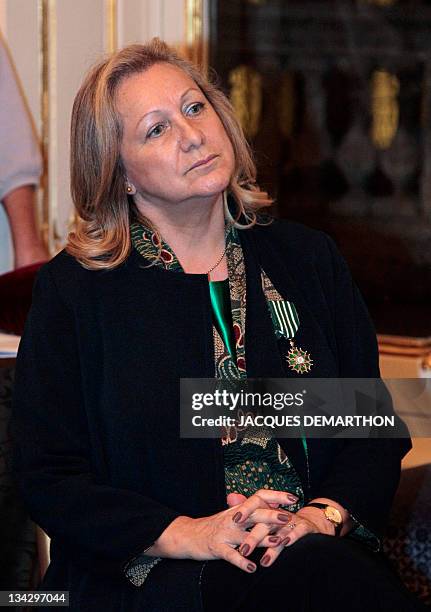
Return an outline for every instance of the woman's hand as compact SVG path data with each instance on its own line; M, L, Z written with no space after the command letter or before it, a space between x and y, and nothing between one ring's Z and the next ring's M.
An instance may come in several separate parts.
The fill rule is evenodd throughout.
M291 518L290 513L276 509L280 505L288 505L296 502L296 497L286 492L261 489L238 505L211 516L194 519L186 516L177 517L165 530L152 546L146 550L146 555L175 558L187 558L201 560L223 559L247 572L254 572L257 566L245 557L250 551L244 548L245 541L254 548L264 539L267 549L280 544L280 537L267 535L275 528L285 525Z
M320 533L335 536L335 526L329 521L325 517L323 513L320 509L312 507L303 507L295 513L289 513L291 518L289 521L282 526L277 528L273 536L268 536L261 539L260 543L256 544L256 540L251 533L247 535L242 544L241 548L244 552L244 547L248 546L244 555L248 555L258 546L266 546L267 548L260 561L261 565L268 567L276 560L283 549L291 545L304 536L310 533ZM235 498L231 497L229 501L238 503L243 496L235 493ZM268 537L278 536L280 540L279 544L274 545ZM245 507L245 501L242 504L243 512ZM246 514L242 520L246 520Z
M265 567L272 565L284 548L290 546L304 536L311 533L320 533L333 536L335 535L335 526L325 518L321 510L314 508L304 507L292 515L292 520L287 527L283 527L277 531L277 535L281 538L280 544L276 547L267 549L260 560L260 564Z

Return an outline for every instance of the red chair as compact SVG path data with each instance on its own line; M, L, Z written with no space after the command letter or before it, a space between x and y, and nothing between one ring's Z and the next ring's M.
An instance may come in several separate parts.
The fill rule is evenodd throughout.
M26 318L31 304L33 284L37 273L44 262L39 262L31 265L26 266L0 276L0 330L18 335L22 335Z

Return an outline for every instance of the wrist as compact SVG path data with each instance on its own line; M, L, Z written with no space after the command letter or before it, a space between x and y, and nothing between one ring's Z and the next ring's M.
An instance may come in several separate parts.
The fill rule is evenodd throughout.
M314 523L319 530L319 532L328 535L335 536L335 526L331 522L327 520L323 513L320 509L312 507L304 506L296 514L305 518Z
M317 509L321 510L324 516L335 528L335 535L340 536L345 531L344 529L349 518L349 513L339 504L325 498L318 498L308 502L307 507L317 508Z
M188 549L190 542L190 538L184 537L186 531L190 528L190 524L195 520L190 517L184 516L178 516L170 523L153 544L152 546L145 550L145 555L166 558L187 558L191 555Z

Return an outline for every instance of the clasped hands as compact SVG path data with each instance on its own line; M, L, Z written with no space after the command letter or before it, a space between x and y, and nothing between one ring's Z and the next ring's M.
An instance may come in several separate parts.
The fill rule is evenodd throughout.
M246 534L237 550L243 557L247 557L256 547L265 547L266 549L260 560L260 564L265 567L272 565L284 548L289 546L308 533L323 533L329 535L335 535L335 528L323 515L319 509L305 507L294 513L283 510L278 510L279 505L289 505L297 501L297 497L291 493L271 490L261 489L252 496L248 498L243 495L235 493L229 494L227 498L228 505L236 510L232 520L239 526L244 525ZM255 563L247 562L246 571L253 572L256 568ZM265 506L269 509L262 509L262 501ZM288 496L288 502L282 499Z
M223 559L249 573L256 571L256 564L247 558L258 546L265 549L259 563L264 567L271 566L285 547L291 545L305 535L311 533L322 533L334 536L335 528L324 516L322 511L316 508L305 507L294 513L279 509L279 506L291 505L297 501L297 497L289 492L266 489L261 489L249 497L234 492L227 496L228 509L213 515L199 518L179 516L171 523L156 543L156 547L148 553L171 558L188 558L198 560Z

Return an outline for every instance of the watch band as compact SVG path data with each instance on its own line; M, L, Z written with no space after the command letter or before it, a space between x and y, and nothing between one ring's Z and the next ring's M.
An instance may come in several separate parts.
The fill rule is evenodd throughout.
M326 519L330 521L335 527L335 536L339 536L343 526L343 522L340 511L336 508L328 504L321 503L317 502L311 502L307 504L306 503L306 507L315 507L323 510ZM339 520L336 518L339 517Z

